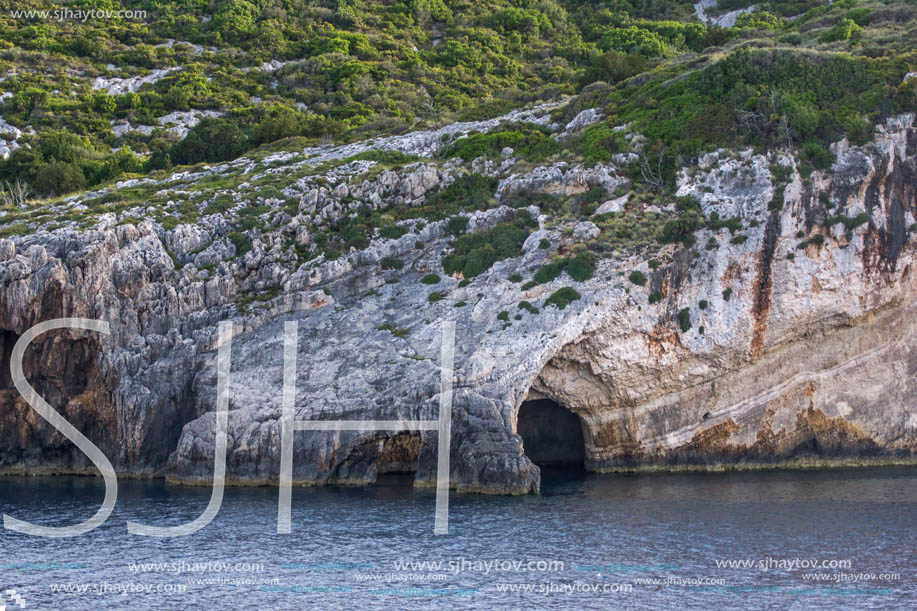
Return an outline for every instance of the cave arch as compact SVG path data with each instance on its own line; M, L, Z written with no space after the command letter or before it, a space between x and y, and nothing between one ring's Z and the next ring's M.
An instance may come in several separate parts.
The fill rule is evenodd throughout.
M556 467L585 469L585 444L583 426L578 416L557 402L547 399L525 400L519 408L517 420L517 433L522 437L524 454L534 463L540 467Z

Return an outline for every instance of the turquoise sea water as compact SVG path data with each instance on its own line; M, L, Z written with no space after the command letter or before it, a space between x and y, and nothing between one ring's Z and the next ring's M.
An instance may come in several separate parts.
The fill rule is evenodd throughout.
M126 520L155 525L175 525L195 519L207 505L211 489L168 486L160 481L120 480L117 507L105 524L89 534L69 539L48 539L0 531L0 590L8 609L17 609L5 590L14 589L30 609L503 609L917 609L917 468L694 474L602 475L548 473L541 496L501 497L452 494L449 536L433 536L434 494L411 488L409 479L394 476L373 487L293 489L293 534L276 535L277 488L228 488L217 519L196 534L168 540L128 535ZM0 511L37 524L65 525L84 520L96 511L105 490L100 478L0 478Z

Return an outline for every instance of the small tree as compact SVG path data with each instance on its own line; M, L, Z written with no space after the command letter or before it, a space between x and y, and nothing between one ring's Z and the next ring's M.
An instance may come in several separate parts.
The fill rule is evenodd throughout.
M37 192L43 195L60 195L82 190L86 185L86 179L79 166L74 163L54 162L41 166L37 172L35 188Z
M96 93L92 100L92 109L104 116L110 116L117 108L117 101L113 96L102 93Z
M174 162L182 164L194 164L202 161L213 162L225 161L233 159L245 151L247 147L247 139L238 126L227 120L216 118L204 118L189 131L185 139L175 144L170 152L170 157Z

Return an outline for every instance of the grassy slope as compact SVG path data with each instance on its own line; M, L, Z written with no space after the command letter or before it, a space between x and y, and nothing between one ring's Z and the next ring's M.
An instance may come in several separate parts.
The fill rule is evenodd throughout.
M597 126L571 151L590 161L603 160L620 146L609 129L616 122L631 122L667 160L670 172L678 157L720 145L799 146L812 166L823 165L825 144L845 133L857 140L869 137L869 125L887 114L915 108L917 79L902 86L902 75L917 68L912 41L917 39L917 5L906 1L757 3L785 15L811 9L794 21L749 22L729 32L692 23L692 3L645 0L603 2L471 2L434 0L309 2L290 0L270 2L116 2L105 0L70 2L74 6L146 8L146 20L65 22L43 19L12 19L8 9L50 8L45 2L0 2L0 74L12 70L0 87L11 94L0 107L0 116L17 127L32 126L38 133L18 140L30 146L0 164L0 179L25 179L39 195L78 190L131 174L145 174L177 162L216 161L289 136L351 140L377 133L390 133L460 118L492 116L530 101L586 90L564 113L567 119L584 107L603 106L610 126ZM114 139L111 120L153 125L158 116L186 109L218 110L226 116L179 146L166 130ZM89 87L94 76L123 77L171 67L181 67L135 95L108 96ZM273 59L289 63L273 73L251 68ZM202 46L158 46L172 38ZM846 18L857 24L854 34L838 29ZM110 150L123 144L145 157ZM723 10L746 4L726 1Z

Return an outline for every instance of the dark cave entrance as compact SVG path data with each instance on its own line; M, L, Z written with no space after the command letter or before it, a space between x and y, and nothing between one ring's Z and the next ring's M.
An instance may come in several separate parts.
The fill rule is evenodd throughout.
M412 488L418 467L422 443L421 433L416 432L401 432L385 439L381 446L376 463L377 478L375 483L377 487Z
M582 424L579 417L553 400L541 399L522 402L520 407L517 422L517 433L523 438L523 448L526 455L532 462L541 467L584 470L585 448Z

